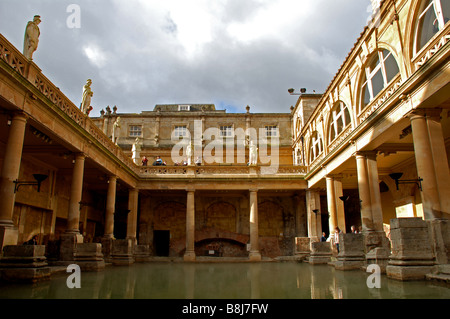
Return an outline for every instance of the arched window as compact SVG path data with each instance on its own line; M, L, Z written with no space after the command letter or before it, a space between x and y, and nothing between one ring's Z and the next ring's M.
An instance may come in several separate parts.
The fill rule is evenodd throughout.
M317 133L319 132L315 132L315 133L311 139L311 144L310 148L309 159L310 163L312 162L322 153L323 149L323 144L321 136Z
M363 91L361 105L361 110L371 102L378 93L380 93L384 87L386 87L391 80L399 73L399 68L395 59L391 52L385 49L379 51L372 59L368 65L365 69L365 75L363 84L362 89Z
M329 142L333 141L347 126L351 123L350 114L347 107L343 102L339 101L335 106L331 112L330 119L330 123Z
M450 20L450 1L446 0L424 0L419 13L418 22L415 46L415 51L416 53L429 42L434 35L444 28L445 24Z

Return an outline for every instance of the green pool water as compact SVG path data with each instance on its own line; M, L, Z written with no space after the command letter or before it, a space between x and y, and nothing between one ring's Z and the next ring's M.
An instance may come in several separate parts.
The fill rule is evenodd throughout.
M81 288L68 288L66 281L70 273L54 276L51 281L35 284L0 284L0 298L29 299L192 299L367 299L402 299L417 298L450 299L450 288L425 281L402 282L389 279L381 275L381 288L368 288L366 281L370 274L362 271L339 271L330 266L324 265L312 266L306 263L286 262L266 263L155 263L135 264L129 267L107 267L103 272L81 272Z

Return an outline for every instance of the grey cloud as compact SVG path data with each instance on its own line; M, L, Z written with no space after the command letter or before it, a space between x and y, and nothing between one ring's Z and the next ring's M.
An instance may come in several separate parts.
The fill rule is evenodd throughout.
M78 106L81 96L82 88L87 78L93 78L93 116L108 105L117 105L120 112L136 112L152 109L155 104L166 103L216 103L244 113L247 103L252 107L252 112L289 112L289 107L295 103L296 98L287 94L287 89L304 87L319 92L325 90L362 30L368 15L365 11L370 1L352 0L317 0L320 5L313 14L301 21L292 21L286 33L288 40L284 42L273 37L260 39L250 43L239 42L229 36L223 26L227 23L237 21L248 21L265 2L233 0L224 2L218 19L213 41L204 45L194 57L187 57L181 45L176 42L177 26L169 14L158 15L150 10L142 11L133 0L125 11L119 2L102 0L98 1L80 0L82 29L68 29L65 24L68 14L65 10L72 1L22 0L26 5L23 10L17 10L17 1L3 0L0 4L0 31L21 50L25 25L37 12L42 16L40 44L34 60L49 78ZM91 63L83 51L83 47L92 43L106 53L106 62L99 67Z

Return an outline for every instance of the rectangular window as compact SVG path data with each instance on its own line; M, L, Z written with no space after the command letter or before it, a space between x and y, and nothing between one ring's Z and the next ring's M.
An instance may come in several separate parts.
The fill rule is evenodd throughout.
M179 125L174 127L174 133L175 137L186 137L187 135L187 126L183 126Z
M277 126L271 125L272 126L267 126L265 127L266 137L278 137L278 128Z
M142 135L142 126L140 125L130 125L129 128L129 136L132 137L141 137Z
M233 135L233 127L230 125L226 125L228 126L220 126L220 136L223 137L232 137Z
M190 105L179 105L178 110L181 111L190 111Z

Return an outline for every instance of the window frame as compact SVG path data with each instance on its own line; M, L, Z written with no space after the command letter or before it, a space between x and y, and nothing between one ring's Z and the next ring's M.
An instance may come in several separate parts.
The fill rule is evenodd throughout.
M442 4L441 5L441 0L432 0L427 6L421 3L418 16L417 17L417 21L416 28L414 36L414 44L413 48L414 56L418 55L422 49L426 47L428 43L430 43L435 36L444 29L446 25L450 20L446 22L445 21ZM419 37L424 29L422 19L427 13L432 6L432 12L434 12L434 17L436 18L433 23L433 26L437 19L438 27L438 31L434 35L430 37L426 43L419 47L420 41Z
M178 111L190 111L190 107L192 106L188 105L178 105Z
M398 64L397 60L393 54L389 49L381 48L373 56L368 62L364 68L364 81L361 87L361 92L360 107L359 112L362 112L392 81L400 72L400 68ZM388 79L385 62L392 56L396 64L398 71L389 81ZM381 71L381 75L383 82L383 87L374 95L374 89L372 81L376 76L379 71ZM366 90L368 90L369 96L369 100L367 104L365 102L366 94ZM370 70L374 63L376 63L375 67L371 70ZM384 52L389 52L385 57Z
M220 125L219 127L220 137L225 138L233 138L234 136L234 130L233 125ZM226 132L226 134L225 135L222 133ZM229 132L229 136L228 134Z
M279 136L279 130L278 125L265 125L265 137L268 138L278 138ZM275 134L272 133L275 132ZM270 132L270 136L269 134Z
M143 126L139 124L130 124L128 130L128 136L131 137L142 137L143 130ZM133 128L136 128L139 127L139 130L133 130ZM134 134L137 132L139 132L139 135Z
M323 143L323 139L322 138L318 132L316 132L316 136L311 137L311 142L309 150L309 162L310 164L316 160L324 151ZM316 146L318 146L318 151L316 155L316 152Z
M351 126L351 116L349 110L347 106L344 102L340 101L338 101L333 108L330 115L329 130L329 143L333 142L350 124ZM339 118L340 119L342 119L342 123L343 123L341 130L338 131L338 126L337 126ZM336 111L338 106L342 107L341 108L339 112L337 114ZM331 138L331 134L334 130L334 136L335 137ZM348 113L348 117L347 119L347 115Z
M181 138L188 137L187 131L188 133L188 129L187 125L179 124L175 124L173 130L175 139L176 138ZM185 134L180 134L182 132ZM182 129L184 130L181 130Z

